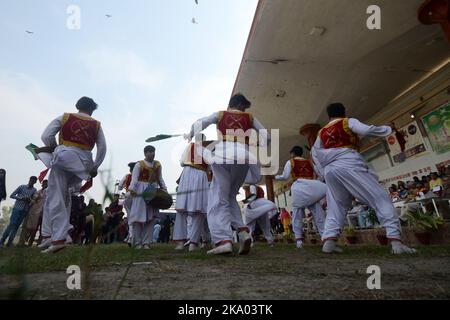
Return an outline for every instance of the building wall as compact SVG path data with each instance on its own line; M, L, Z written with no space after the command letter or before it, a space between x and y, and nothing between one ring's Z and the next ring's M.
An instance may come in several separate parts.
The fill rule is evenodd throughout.
M429 152L415 158L407 160L403 163L377 173L381 182L382 181L386 181L385 186L389 186L391 183L395 183L400 180L405 181L412 180L413 176L417 176L420 178L421 176L430 174L432 172L436 172L437 170L436 164L437 164L450 159L450 152L443 154L438 155L433 152ZM385 180L394 179L391 181L387 181Z
M380 180L387 186L400 180L406 181L411 180L413 176L418 176L427 175L431 172L437 171L436 165L445 161L450 160L450 151L439 155L434 151L430 143L425 129L421 121L421 117L438 108L450 100L450 65L448 65L432 76L427 79L384 108L371 119L367 121L369 123L386 124L394 121L397 128L404 126L414 120L410 117L413 113L418 124L426 145L428 151L414 157L406 159L403 163L393 163L390 159L389 153L382 154L368 162L379 176Z

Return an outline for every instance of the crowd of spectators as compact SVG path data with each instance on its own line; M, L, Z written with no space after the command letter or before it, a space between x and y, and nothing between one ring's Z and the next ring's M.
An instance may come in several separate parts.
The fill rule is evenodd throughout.
M72 196L71 201L71 210L70 223L72 227L69 233L68 242L81 245L93 243L100 243L107 244L126 241L129 235L128 222L118 194L113 197L111 204L103 209L101 204L96 203L92 198L86 205L84 195ZM42 189L38 191L32 187L37 181L36 177L31 177L28 185L21 185L10 197L17 199L10 224L3 234L0 245L4 244L7 240L10 246L19 227L22 224L22 231L18 245L33 245L36 236L41 229L43 204L45 199L46 181L42 182ZM404 203L399 214L401 220L407 211L417 209L414 203L422 199L435 198L450 199L450 165L438 172L434 172L420 177L415 176L409 181L399 181L389 187L389 193L393 203ZM271 219L272 231L275 236L288 237L292 234L291 220L285 218L292 215L283 208L279 208L278 214ZM371 209L355 199L349 212L349 216L356 219L356 225L360 228L372 228L374 224L370 217ZM164 219L156 221L153 242L166 243L170 241L174 222L170 216L166 215ZM255 233L256 239L261 232L257 226ZM310 222L307 214L305 226ZM7 197L5 192L1 200ZM37 239L38 245L41 239Z
M93 243L111 244L112 243L122 243L127 241L129 234L128 220L126 216L118 194L115 194L109 206L103 208L101 204L96 203L94 199L90 199L87 205L83 195L72 195L71 200L71 205L70 222L71 228L66 242L71 244L82 245L87 245ZM45 201L47 181L43 181L41 189L37 191L33 186L37 183L37 177L31 177L28 185L22 185L13 192L11 196L17 203L13 209L9 225L2 234L0 245L12 246L15 237L17 232L21 231L18 246L31 246L40 244L41 238L43 206ZM153 241L161 243L169 243L171 239L172 231L174 223L173 218L169 215L165 215L163 219L156 221L154 229Z
M430 198L432 197L450 199L450 166L448 166L440 172L434 172L428 175L419 177L415 176L414 175L413 180L404 182L405 181L398 181L397 184L392 184L389 188L390 196L393 202L402 201L409 201Z

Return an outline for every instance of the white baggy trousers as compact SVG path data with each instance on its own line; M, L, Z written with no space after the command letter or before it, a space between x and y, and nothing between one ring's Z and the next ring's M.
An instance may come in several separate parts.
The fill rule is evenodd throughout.
M379 184L376 176L368 168L356 167L353 169L329 165L325 171L325 178L328 186L327 193L327 203L328 207L325 225L325 231L322 237L322 240L337 238L340 234L342 228L345 224L346 212L350 206L353 197L366 204L375 210L380 223L386 230L387 237L392 240L401 240L401 232L399 220L395 212L395 209L387 192Z
M270 213L274 212L277 208L275 204L272 201L262 198L254 200L250 204L250 209L248 204L244 209L246 223L249 229L251 235L255 229L257 224L259 225L264 236L269 243L273 242L273 237L271 232L270 217Z
M326 185L318 180L298 179L292 184L291 189L293 212L292 222L294 234L295 234L296 240L303 240L303 221L305 214L305 207L312 213L315 225L321 237L323 233L325 221L325 214L320 203L321 200L325 198L327 189Z
M222 241L233 241L233 235L231 227L237 230L240 228L247 228L242 218L241 210L237 201L236 197L245 180L249 168L249 164L212 164L213 179L211 185L208 195L208 207L207 218L212 240L216 244Z
M176 215L173 234L173 241L185 241L189 239L191 243L199 244L200 238L203 232L205 216L205 214L201 213L188 213L184 212L182 213L178 212ZM188 227L188 219L191 219L191 223Z
M70 225L71 197L70 189L79 191L82 180L81 176L86 177L86 173L87 169L75 151L69 150L61 150L55 154L51 165L51 169L48 181L47 197L44 204L42 226L42 235L44 238L51 237L52 243L64 243L72 226Z

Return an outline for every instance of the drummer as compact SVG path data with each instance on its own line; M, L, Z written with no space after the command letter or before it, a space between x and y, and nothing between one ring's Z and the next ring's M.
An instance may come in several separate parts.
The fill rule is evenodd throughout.
M160 162L155 160L155 148L149 145L144 148L144 153L145 159L136 163L132 172L132 176L129 190L132 197L131 211L129 217L129 223L132 224L132 232L133 246L137 249L150 249L150 243L152 242L153 228L156 220L159 216L159 209L155 208L147 204L141 194L149 187L160 188L167 192L167 188L162 176L162 170Z
M129 173L124 176L120 182L118 187L119 191L125 190L125 201L124 199L123 205L126 211L127 215L128 218L131 212L132 197L130 196L129 187L131 183L132 173L136 162L130 162L128 165L129 169ZM129 220L128 223L128 235L126 241L130 246L132 242L132 225Z

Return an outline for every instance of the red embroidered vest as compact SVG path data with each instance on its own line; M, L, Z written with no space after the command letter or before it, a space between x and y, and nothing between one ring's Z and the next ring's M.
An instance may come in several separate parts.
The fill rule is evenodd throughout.
M186 157L183 161L184 166L185 165L190 166L203 171L207 171L208 167L208 165L201 156L201 155L196 153L196 148L198 148L195 143L191 143L189 147L189 151L186 153Z
M329 124L320 130L319 135L323 145L325 149L336 148L350 148L358 150L358 136L350 130L348 122L348 118L343 118Z
M90 117L72 113L66 113L63 115L59 137L59 144L67 146L77 147L81 149L90 151L94 148L97 137L98 131L100 127L100 122Z
M158 170L161 165L158 161L154 160L154 167L150 167L146 165L146 164L143 160L139 162L140 170L138 181L142 182L151 183L158 182L159 178L157 175L158 175Z
M298 178L305 179L314 179L314 169L312 164L311 161L300 157L296 157L290 160L291 164L291 177L295 180L300 179Z
M244 136L246 131L253 128L253 116L249 113L238 111L219 111L219 117L218 121L217 128L223 141L240 142L245 142L247 145L249 142L249 138L248 134ZM241 132L237 132L234 134L227 134L227 130L242 130Z

